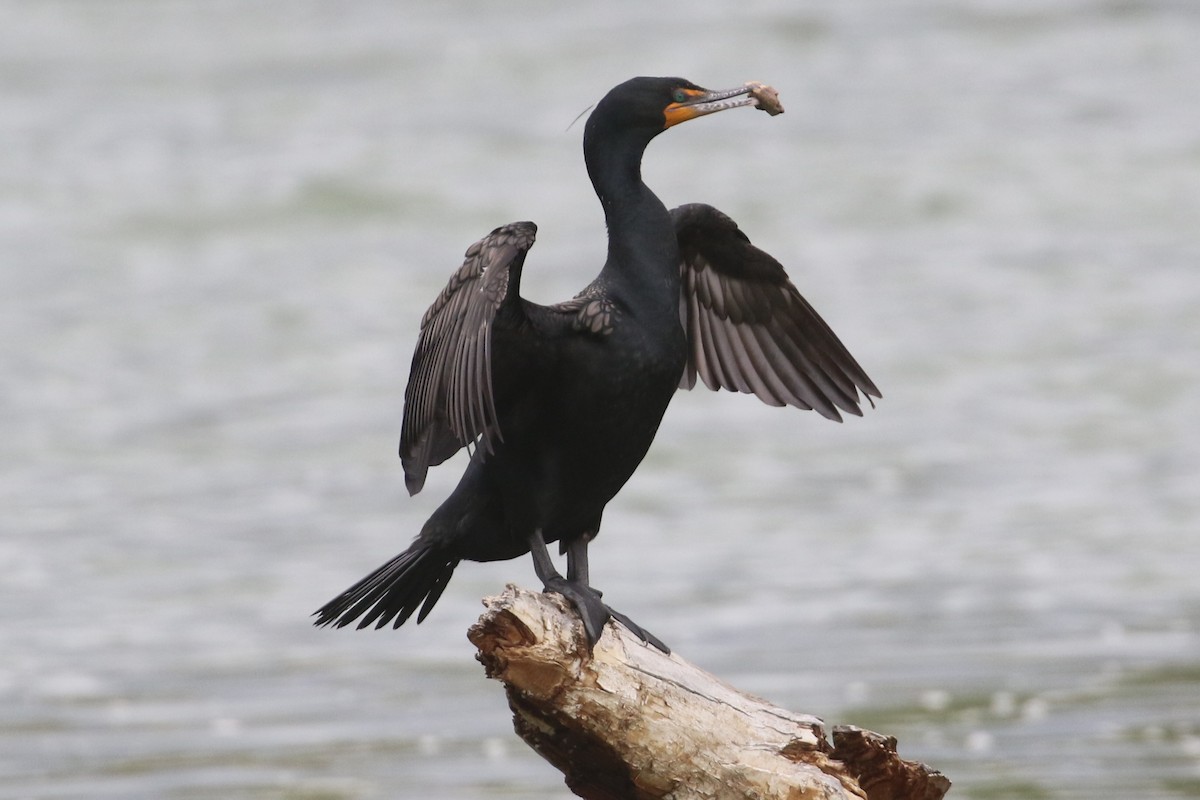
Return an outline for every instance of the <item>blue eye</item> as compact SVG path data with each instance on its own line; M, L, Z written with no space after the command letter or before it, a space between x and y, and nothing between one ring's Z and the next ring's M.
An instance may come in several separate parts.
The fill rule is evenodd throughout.
M673 98L675 102L680 103L685 102L688 98L688 94L682 89L676 89L673 94Z

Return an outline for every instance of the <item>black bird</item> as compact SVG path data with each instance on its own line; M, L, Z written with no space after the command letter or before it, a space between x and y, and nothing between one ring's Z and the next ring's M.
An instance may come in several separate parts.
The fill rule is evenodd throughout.
M832 331L801 295L775 259L755 247L730 218L708 205L690 204L669 211L641 179L641 159L650 141L671 126L710 113L758 103L751 86L712 92L681 78L638 78L617 85L600 101L586 123L583 146L588 174L604 209L608 232L608 256L597 278L573 299L547 307L519 297L520 273L537 228L531 221L502 226L469 248L463 264L424 316L405 395L400 453L410 494L421 491L429 467L474 444L470 460L456 489L432 515L410 547L318 610L316 625L400 626L418 609L418 624L430 613L460 561L508 560L532 552L535 572L547 591L562 593L578 609L590 644L595 644L610 616L665 652L663 643L605 604L589 581L587 553L605 508L643 460L676 389L693 387L698 375L709 388L752 393L768 404L809 409L838 422L842 411L861 416L859 392L867 399L882 395ZM554 568L546 544L557 541L568 558L565 578Z

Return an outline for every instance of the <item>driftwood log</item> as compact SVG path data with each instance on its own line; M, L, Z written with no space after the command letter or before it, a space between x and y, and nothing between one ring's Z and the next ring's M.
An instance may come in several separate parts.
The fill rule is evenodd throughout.
M489 676L504 682L517 734L565 775L567 786L578 796L595 800L782 798L801 799L940 800L951 784L942 774L922 764L898 758L895 739L850 726L834 727L830 742L821 719L780 709L728 686L674 654L668 656L644 644L618 624L610 623L590 656L579 618L561 596L529 591L510 585L501 596L484 599L486 611L468 633Z

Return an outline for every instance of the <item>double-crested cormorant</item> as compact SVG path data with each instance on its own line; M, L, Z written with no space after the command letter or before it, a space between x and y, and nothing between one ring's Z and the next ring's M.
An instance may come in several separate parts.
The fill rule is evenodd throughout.
M779 262L752 244L731 219L707 204L690 204L669 211L640 178L642 153L653 138L675 124L717 111L759 103L751 84L728 91L709 91L681 78L640 78L617 85L598 103L586 124L583 145L587 170L604 210L608 232L608 256L597 278L573 299L547 307L519 297L521 270L537 229L531 221L502 226L469 248L464 262L423 318L406 392L400 450L409 494L421 491L428 469L473 443L474 451L457 488L433 514L410 547L317 611L317 625L400 626L416 611L421 622L436 603L459 562L512 559L530 552L544 589L564 594L579 611L590 643L595 643L612 616L646 641L667 650L656 638L604 604L588 578L587 546L598 533L603 510L643 460L676 389L693 387L698 375L709 388L752 393L771 405L792 405L840 422L840 411L860 415L859 398L881 394L831 330L793 286ZM565 578L554 568L546 544L557 541L568 558Z

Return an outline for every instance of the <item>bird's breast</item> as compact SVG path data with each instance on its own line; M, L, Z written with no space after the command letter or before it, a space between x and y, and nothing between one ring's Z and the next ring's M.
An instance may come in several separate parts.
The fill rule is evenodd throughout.
M494 476L508 520L565 534L598 520L605 506L632 475L648 451L682 374L686 350L682 326L665 324L661 318L646 321L609 298L593 297L583 304L570 332L558 338L539 378L500 406L500 426L505 438L484 468Z

